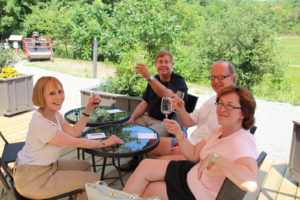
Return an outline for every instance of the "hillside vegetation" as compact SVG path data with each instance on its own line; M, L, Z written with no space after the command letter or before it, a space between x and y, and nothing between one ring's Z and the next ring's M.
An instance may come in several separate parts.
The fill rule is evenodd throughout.
M70 59L92 60L92 45L95 37L98 42L98 60L116 67L116 77L106 80L109 85L109 89L119 93L140 96L147 82L135 76L133 66L140 56L144 56L144 62L150 66L150 72L155 73L153 63L156 52L162 49L170 50L174 55L175 72L181 74L188 82L209 86L209 71L212 64L218 60L226 60L232 63L237 68L237 84L248 88L253 91L256 95L281 101L297 102L294 97L286 98L287 94L292 94L294 89L292 82L286 78L289 72L287 68L290 61L282 54L278 36L282 35L299 34L299 14L300 2L292 0L267 0L263 1L251 0L109 0L41 0L26 0L21 1L9 0L0 2L0 38L5 39L11 34L21 34L29 38L33 31L39 31L42 36L52 38L55 56Z

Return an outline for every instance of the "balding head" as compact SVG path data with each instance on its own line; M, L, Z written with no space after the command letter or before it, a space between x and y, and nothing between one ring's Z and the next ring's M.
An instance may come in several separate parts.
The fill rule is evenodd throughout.
M215 91L217 93L224 88L231 85L235 85L235 76L236 74L234 66L230 63L226 61L221 61L223 60L215 62L211 69L211 83L212 87Z

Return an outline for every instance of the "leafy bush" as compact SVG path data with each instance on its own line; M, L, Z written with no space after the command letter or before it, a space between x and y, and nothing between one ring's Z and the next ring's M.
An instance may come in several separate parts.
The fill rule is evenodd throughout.
M142 55L144 56L143 63L147 64L149 70L152 74L156 74L155 67L151 67L154 63L154 58L150 58L147 51L138 48L131 50L124 54L123 53L122 62L117 65L117 77L109 78L105 81L100 84L100 90L103 91L110 92L127 95L132 96L142 96L143 93L147 85L147 81L140 75L136 74L134 65L139 62L138 58Z
M175 1L171 1L170 12L178 18L177 22L180 27L180 31L178 32L176 40L170 48L170 49L174 55L174 72L184 76L186 81L197 82L199 81L201 71L200 64L201 58L199 58L199 36L201 32L204 23L204 19L199 14L200 7L198 2L192 3L188 3L184 0L179 0Z
M169 49L169 45L173 43L176 37L176 31L180 28L176 24L176 17L169 14L165 7L164 3L159 0L141 0L121 1L114 4L105 4L99 0L95 0L91 5L84 0L80 0L80 2L68 3L61 1L55 0L42 6L34 6L32 14L27 15L23 25L25 35L30 35L33 30L37 30L44 35L52 38L56 41L54 49L59 49L63 46L65 46L66 51L69 50L68 46L72 47L70 52L75 58L91 60L93 39L95 35L98 41L98 54L100 59L108 59L117 63L121 61L122 54L133 48L138 44L143 46L152 56L160 49ZM60 45L59 40L65 45Z
M0 48L0 72L1 72L3 67L10 66L16 63L16 60L14 56L14 51L10 49L3 50L5 49Z
M264 10L267 9L263 3L258 2L254 3L250 2L245 2L239 6L233 7L220 13L220 18L212 18L206 21L205 26L202 30L200 37L201 37L200 53L200 57L204 63L201 67L206 68L207 73L203 73L205 79L208 76L210 67L216 60L224 60L229 61L236 67L237 73L237 84L242 85L250 89L255 85L260 84L263 80L263 75L269 73L273 75L277 81L280 81L284 71L284 66L277 59L277 47L275 31L269 25L270 16L265 14Z

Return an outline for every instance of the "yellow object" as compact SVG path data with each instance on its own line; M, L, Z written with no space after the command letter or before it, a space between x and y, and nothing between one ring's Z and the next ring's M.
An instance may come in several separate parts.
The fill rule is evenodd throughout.
M20 76L20 75L15 68L11 67L3 67L0 74L0 78L9 78L13 77Z

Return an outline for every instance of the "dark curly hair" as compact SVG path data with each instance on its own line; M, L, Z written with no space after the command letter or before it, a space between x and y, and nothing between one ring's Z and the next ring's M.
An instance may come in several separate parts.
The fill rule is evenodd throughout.
M218 93L218 95L216 101L218 103L221 97L226 94L233 93L237 94L239 97L239 102L241 106L241 110L243 114L244 118L242 122L242 127L247 130L251 128L254 124L255 121L254 116L255 111L256 107L256 102L253 96L250 91L245 88L234 86L229 86L224 88Z

